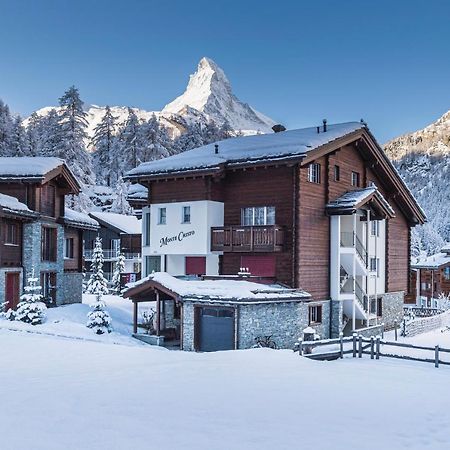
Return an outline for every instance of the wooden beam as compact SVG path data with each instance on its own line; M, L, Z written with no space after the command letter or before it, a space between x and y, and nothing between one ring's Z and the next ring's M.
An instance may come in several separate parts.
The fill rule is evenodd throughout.
M155 290L156 296L156 336L160 336L161 326L161 308L159 291L157 290Z
M137 332L137 322L138 308L138 304L137 302L133 302L133 333L136 334Z

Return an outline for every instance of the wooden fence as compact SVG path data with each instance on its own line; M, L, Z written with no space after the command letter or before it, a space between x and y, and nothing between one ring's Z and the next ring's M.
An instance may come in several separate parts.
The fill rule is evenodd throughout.
M379 360L381 357L398 358L396 359L432 363L438 368L441 365L450 365L450 361L444 361L440 359L440 354L445 353L450 354L450 349L442 348L438 345L434 347L429 347L397 342L384 340L380 336L368 338L355 334L350 337L343 337L341 334L341 338L315 341L299 341L294 348L294 352L298 352L300 356L304 356L311 359L324 360L330 360L342 358L349 353L355 358L362 358L362 355L370 355L371 359ZM402 353L400 349L420 350L431 352L431 357L427 358L421 358ZM318 353L313 353L313 349L322 347L339 345L338 351L334 349ZM347 344L351 344L349 348L345 348ZM387 351L388 348L392 348L395 350Z

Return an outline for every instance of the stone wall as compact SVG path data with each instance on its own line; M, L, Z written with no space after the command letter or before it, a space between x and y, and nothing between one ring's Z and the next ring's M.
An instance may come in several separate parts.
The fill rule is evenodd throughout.
M385 330L389 330L394 328L394 322L396 319L399 325L403 319L404 313L404 292L402 291L400 292L396 292L386 293L381 295L382 301L382 320L385 326Z
M64 227L59 224L56 225L57 231L57 257L55 262L41 260L41 234L43 222L39 221L24 224L23 231L23 263L27 278L31 274L34 268L36 277L40 278L40 272L56 272L56 305L71 303L64 300L65 293L64 284Z
M373 325L375 326L366 327L354 330L354 332L361 336L369 338L372 337L381 336L383 332L383 325Z
M62 285L62 299L59 304L63 304L82 303L82 285L83 277L82 273L74 272L65 272L62 276L63 280Z
M6 301L5 296L5 291L6 287L5 285L6 277L6 273L11 272L19 272L20 274L20 281L19 296L22 295L23 289L23 272L22 268L1 268L0 271L0 304L2 304ZM0 312L4 310L0 306Z
M269 303L249 305L238 305L235 314L235 321L237 328L237 349L244 349L253 347L256 337L271 335L278 347L291 349L302 335L304 329L308 327L309 315L309 305L322 305L322 324L311 325L322 339L329 338L330 322L330 301L325 301L308 303L304 302ZM194 304L190 302L183 302L183 350L194 351Z
M450 310L430 317L418 318L408 322L404 321L401 325L401 331L402 335L410 337L414 336L421 333L425 333L445 326L447 325L450 319Z
M342 321L343 317L343 301L335 300L330 301L331 304L330 309L331 307L330 317L331 325L330 323L331 329L331 334L330 338L338 338L340 333L343 332L344 325Z

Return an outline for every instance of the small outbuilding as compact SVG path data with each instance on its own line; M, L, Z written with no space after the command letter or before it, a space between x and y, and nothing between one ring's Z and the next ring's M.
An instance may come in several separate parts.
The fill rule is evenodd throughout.
M313 302L309 293L301 290L287 288L281 285L272 285L262 284L235 277L216 279L195 279L177 278L159 271L130 286L123 296L131 299L134 304L134 336L151 344L175 347L189 351L209 351L243 349L250 348L255 345L255 339L270 336L278 348L292 348L307 326L312 326L323 339L329 336L329 323L330 306L328 301ZM138 333L139 304L144 302L155 302L155 326L151 333Z

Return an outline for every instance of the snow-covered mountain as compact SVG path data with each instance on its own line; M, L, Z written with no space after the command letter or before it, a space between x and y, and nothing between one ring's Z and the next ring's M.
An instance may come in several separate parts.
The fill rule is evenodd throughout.
M211 59L205 57L200 60L196 72L190 76L188 86L183 94L165 106L161 113L172 113L179 114L183 116L188 114L188 107L192 108L205 114L220 124L227 121L233 130L270 132L275 122L271 119L258 112L247 104L242 102L233 94L231 85L223 70Z
M411 189L428 216L428 223L416 230L416 244L421 246L428 253L434 253L443 245L444 241L450 241L450 110L435 122L421 130L401 136L388 142L385 146L386 151Z
M190 78L189 83L184 93L166 106L162 111L147 111L143 109L133 108L139 119L147 120L154 114L158 119L168 130L172 138L179 136L184 130L183 124L196 122L203 123L213 120L220 126L227 120L232 129L248 134L272 132L271 127L275 124L273 120L256 111L249 105L240 101L232 92L231 85L223 70L209 58L201 58L197 70ZM87 133L90 139L93 135L94 129L105 113L105 107L94 105L86 107L88 124ZM124 106L110 106L112 113L117 119L118 124L125 123L128 113L128 108ZM39 115L46 115L53 107L45 107L35 111ZM26 127L29 118L23 120Z

